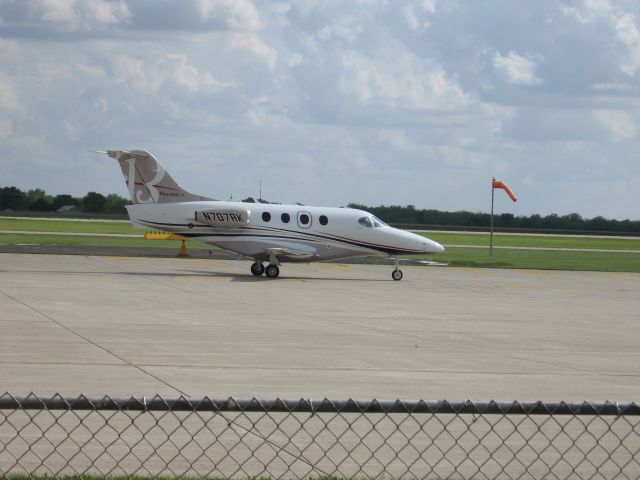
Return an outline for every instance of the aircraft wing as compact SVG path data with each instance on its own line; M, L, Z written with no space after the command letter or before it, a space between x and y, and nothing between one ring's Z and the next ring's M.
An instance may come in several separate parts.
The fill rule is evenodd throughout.
M312 259L318 256L318 251L312 248L308 248L292 247L288 246L286 247L277 247L269 248L265 249L265 256L269 257L273 255L279 258L286 258L302 260L308 259Z

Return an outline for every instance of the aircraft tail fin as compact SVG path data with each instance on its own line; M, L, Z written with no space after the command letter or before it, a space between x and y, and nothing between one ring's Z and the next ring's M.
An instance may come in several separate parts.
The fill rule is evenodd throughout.
M118 161L127 184L131 199L134 204L147 203L169 203L208 200L214 199L190 193L183 189L164 169L152 154L143 150L107 150L105 153Z

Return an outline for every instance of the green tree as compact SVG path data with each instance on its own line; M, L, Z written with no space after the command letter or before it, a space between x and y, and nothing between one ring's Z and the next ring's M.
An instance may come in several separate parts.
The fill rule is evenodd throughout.
M130 203L127 199L116 194L110 194L106 197L105 204L105 210L107 213L116 214L126 213L125 205Z
M101 213L105 212L105 208L106 198L102 194L95 192L89 192L82 200L82 207L84 211L94 213Z
M18 188L14 186L6 187L0 189L0 209L25 210L27 206L27 194L22 191Z
M56 210L64 206L72 205L76 206L80 206L80 199L75 198L68 194L61 194L55 196L52 202L52 210Z
M31 210L31 206L36 202L42 199L45 199L46 195L46 191L40 188L36 188L34 189L30 189L27 193L27 204L29 209Z
M47 196L41 197L31 203L28 208L31 211L35 211L44 212L52 210L52 204L47 201Z

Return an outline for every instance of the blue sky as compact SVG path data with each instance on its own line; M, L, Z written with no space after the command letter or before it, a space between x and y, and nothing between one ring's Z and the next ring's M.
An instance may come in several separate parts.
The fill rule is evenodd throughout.
M447 210L489 211L491 177L506 181L520 198L514 205L505 195L498 197L497 211L518 214L578 213L584 216L640 219L640 3L636 0L545 0L518 2L512 0L326 1L265 2L246 0L0 0L0 184L82 195L89 191L127 195L120 172L112 159L88 152L94 149L139 147L153 152L184 188L218 198L257 196L260 178L265 198L275 201L337 206L353 202L375 205L396 204Z

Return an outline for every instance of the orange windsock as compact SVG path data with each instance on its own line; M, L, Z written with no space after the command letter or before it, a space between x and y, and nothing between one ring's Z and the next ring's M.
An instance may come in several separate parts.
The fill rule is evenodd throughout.
M503 189L514 202L518 200L516 196L507 184L501 181L496 181L498 180L493 179L492 186L492 188L496 188Z

